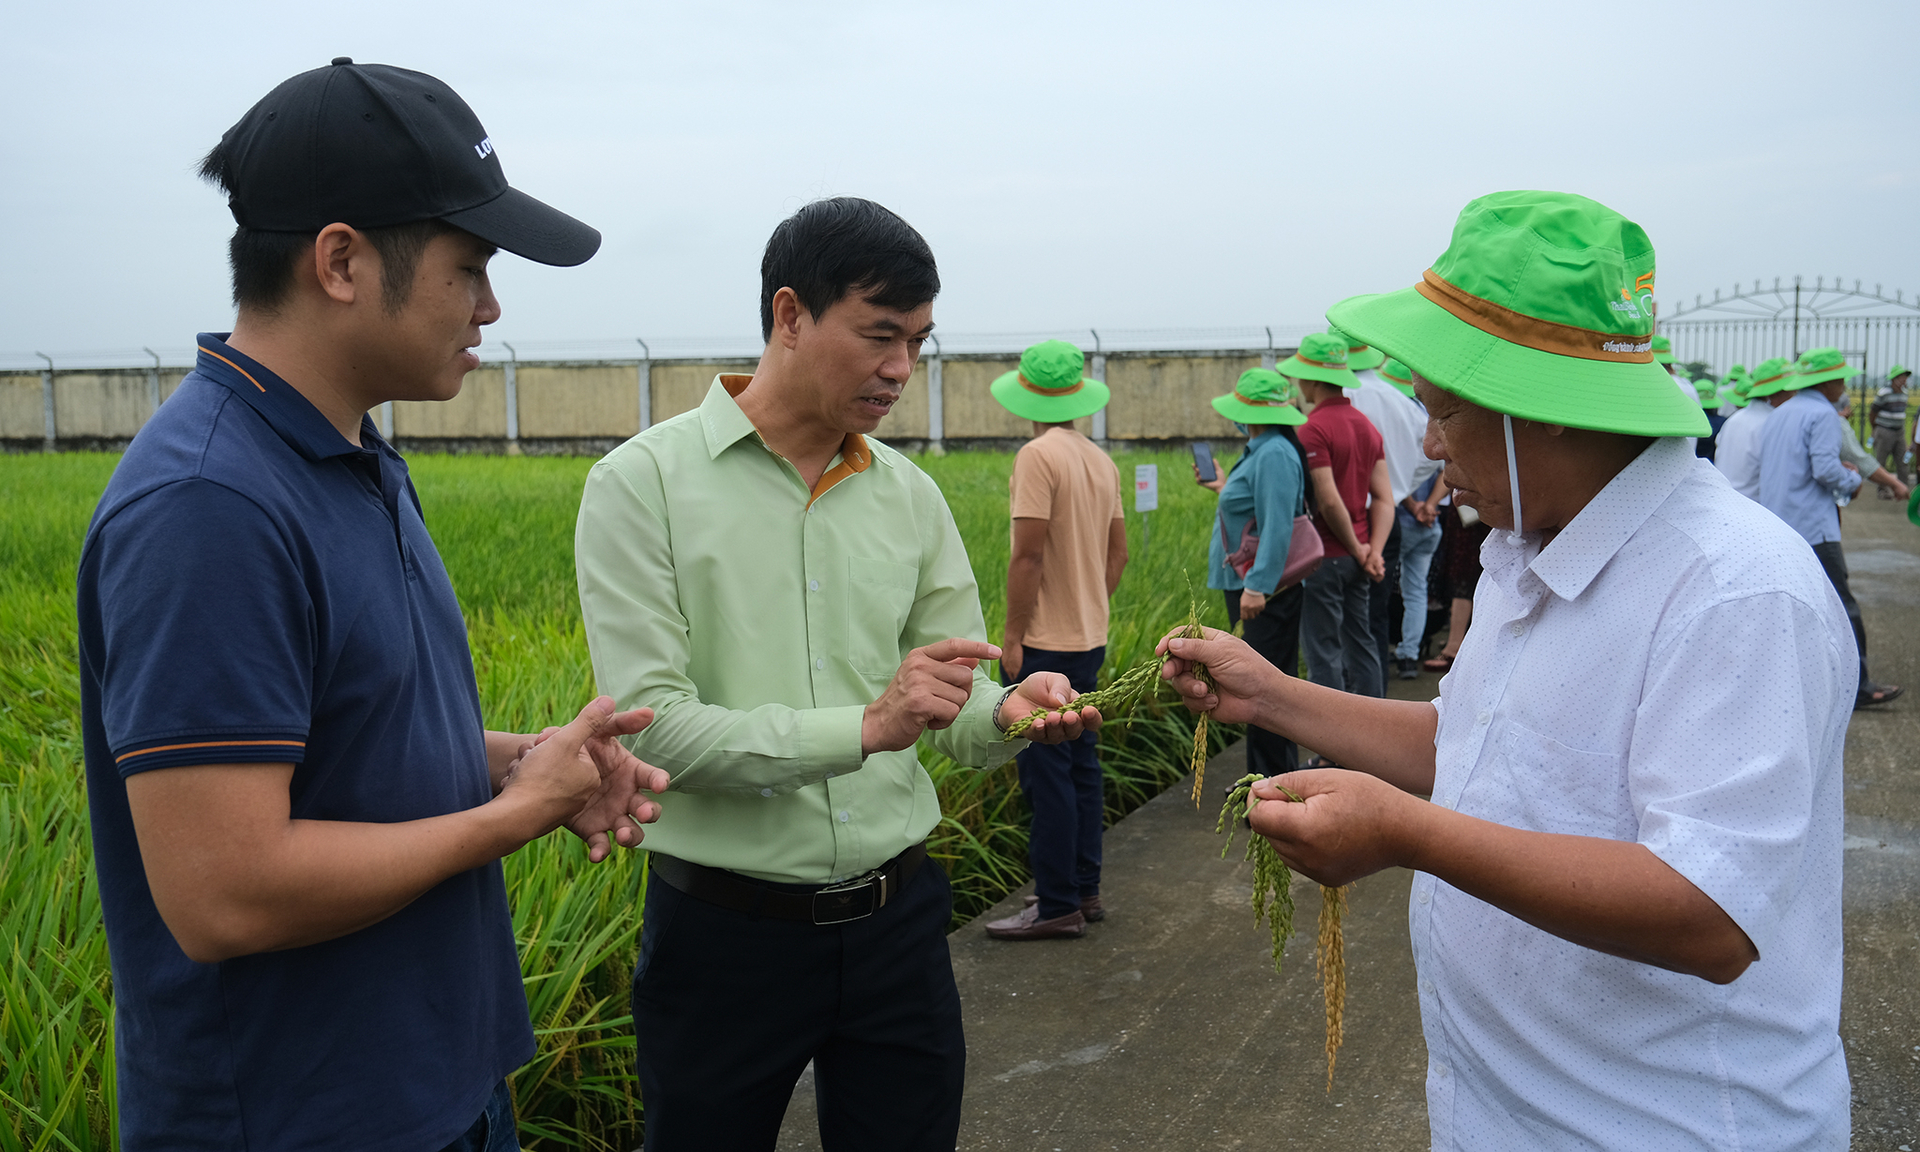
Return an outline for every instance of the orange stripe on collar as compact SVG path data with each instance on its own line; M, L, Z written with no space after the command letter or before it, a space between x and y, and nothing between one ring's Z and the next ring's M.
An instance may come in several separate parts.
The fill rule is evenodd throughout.
M196 346L198 350L212 356L236 370L260 391L265 394L266 390L254 377L238 364L214 351L201 346Z
M857 473L864 472L870 465L873 456L862 435L850 432L843 442L840 462L823 475L813 489L808 503L809 507L829 490L843 480Z

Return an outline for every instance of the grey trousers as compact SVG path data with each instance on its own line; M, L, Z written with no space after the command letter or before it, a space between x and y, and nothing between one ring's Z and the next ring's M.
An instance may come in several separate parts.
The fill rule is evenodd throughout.
M1872 452L1875 457L1888 471L1900 479L1903 484L1908 482L1908 470L1905 460L1907 445L1903 429L1892 429L1875 426L1873 430Z
M1370 626L1369 601L1372 584L1356 559L1348 555L1326 559L1318 570L1303 582L1304 594L1299 636L1312 683L1375 698L1384 696L1383 670Z

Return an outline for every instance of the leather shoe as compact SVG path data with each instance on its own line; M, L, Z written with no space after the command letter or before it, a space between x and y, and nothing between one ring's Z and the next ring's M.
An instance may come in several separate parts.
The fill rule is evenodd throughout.
M1083 898L1080 902L1080 908L1083 918L1088 922L1097 922L1104 919L1106 914L1099 894ZM1039 898L1036 894L1029 894L1023 897L1024 904L1029 907L1037 905Z
M998 939L1016 941L1082 937L1085 932L1085 919L1081 912L1076 910L1064 916L1045 920L1040 920L1036 905L1027 907L1014 916L988 923L985 930L989 936Z

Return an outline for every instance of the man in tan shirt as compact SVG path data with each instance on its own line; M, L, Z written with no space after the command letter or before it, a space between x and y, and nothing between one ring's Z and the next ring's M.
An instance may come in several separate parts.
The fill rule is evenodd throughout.
M1127 560L1118 470L1106 453L1073 428L1072 421L1102 409L1110 395L1104 383L1083 377L1084 358L1078 347L1063 341L1047 341L1025 350L1019 368L992 383L993 396L1012 413L1033 422L1033 439L1018 452L1011 480L1012 549L1007 582L1007 613L1002 659L1002 679L1009 684L1038 670L1064 673L1078 692L1093 691L1105 655L1110 601ZM1104 917L1099 890L1104 805L1103 778L1093 734L1063 743L1031 746L1016 757L1021 785L1033 811L1028 852L1038 895L1021 914L988 924L987 933L1000 939L1023 940L1081 936L1087 921Z

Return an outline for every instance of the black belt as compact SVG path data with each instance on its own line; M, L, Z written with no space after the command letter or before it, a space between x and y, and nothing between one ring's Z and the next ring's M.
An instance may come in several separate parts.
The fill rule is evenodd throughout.
M901 892L927 857L926 843L921 841L874 870L853 879L816 888L770 885L724 870L697 864L655 852L650 857L650 874L684 894L704 902L753 916L831 925L867 918Z

